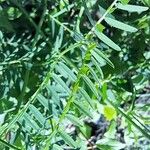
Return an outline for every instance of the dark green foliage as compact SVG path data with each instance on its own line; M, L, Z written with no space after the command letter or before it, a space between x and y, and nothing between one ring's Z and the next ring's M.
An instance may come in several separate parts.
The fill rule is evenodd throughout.
M148 0L113 0L109 1L91 0L58 0L0 0L0 149L17 149L28 150L33 149L46 150L79 149L83 150L92 149L116 150L123 149L149 149L150 129L149 107L148 100L149 97L150 67L149 63L150 59L150 32L149 23L150 19L149 8L150 4Z

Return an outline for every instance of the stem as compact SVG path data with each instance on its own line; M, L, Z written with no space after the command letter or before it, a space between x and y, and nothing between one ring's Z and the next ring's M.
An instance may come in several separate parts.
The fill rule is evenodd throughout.
M118 0L114 0L114 1L106 11L103 15L92 28L91 30L87 35L87 36L91 34L94 30L96 26L97 25L101 23L105 18L106 16L110 11L116 4Z
M21 149L13 145L8 143L5 141L1 139L0 138L0 142L7 147L17 150L21 150Z

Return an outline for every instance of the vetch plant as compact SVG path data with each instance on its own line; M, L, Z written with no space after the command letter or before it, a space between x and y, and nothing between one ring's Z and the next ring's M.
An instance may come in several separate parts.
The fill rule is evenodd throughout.
M4 119L0 126L0 135L1 149L36 149L47 150L52 149L56 150L67 149L79 149L84 150L89 149L121 149L142 148L139 142L146 140L145 147L148 147L150 137L149 130L149 121L148 114L149 110L146 97L144 103L140 96L143 88L149 85L149 64L149 57L143 57L149 49L148 44L148 32L149 28L148 23L149 19L148 8L148 4L144 1L134 1L130 4L129 0L115 0L111 2L95 0L91 1L87 0L79 0L73 1L65 0L57 1L44 0L26 1L4 0L0 2L0 19L4 21L0 23L0 51L1 55L0 74L1 85L0 106L0 113L4 115ZM138 48L136 55L131 50ZM137 41L141 41L141 45L137 48ZM131 59L135 56L135 60ZM141 115L145 113L144 117Z

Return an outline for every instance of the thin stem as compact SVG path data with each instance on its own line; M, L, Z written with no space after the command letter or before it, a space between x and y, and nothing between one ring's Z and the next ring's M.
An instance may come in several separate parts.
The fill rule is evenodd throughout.
M15 150L21 150L21 149L9 143L8 143L5 141L1 139L0 138L0 142L7 147L11 148Z
M95 27L99 24L104 20L106 16L110 11L116 4L118 0L114 0L114 1L106 11L103 15L92 28L88 34L87 35L87 36L91 34L95 29Z

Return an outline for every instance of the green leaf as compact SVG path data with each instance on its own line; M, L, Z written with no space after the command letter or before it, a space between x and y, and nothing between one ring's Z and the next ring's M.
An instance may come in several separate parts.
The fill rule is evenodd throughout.
M31 104L30 104L29 108L32 113L33 113L35 117L42 126L43 126L45 122L45 118L43 116L37 108Z
M96 144L99 148L103 150L103 149L106 150L117 150L124 149L126 145L126 144L119 142L117 140L106 138L102 139L101 139L96 142Z
M47 87L47 89L50 93L50 94L52 97L53 102L60 107L60 99L58 94L54 88L50 85L47 85L46 89Z
M85 82L91 90L96 97L99 98L99 95L95 86L93 83L87 76L83 75L82 78L83 78Z
M114 27L125 31L131 32L135 32L138 30L136 28L129 25L123 23L114 19L106 17L105 20L108 24Z
M142 6L132 5L124 5L120 3L119 3L115 6L119 9L124 10L130 12L136 12L140 13L149 9L150 8Z
M90 118L94 118L93 117L91 113L88 108L84 106L84 104L78 101L74 101L75 106L80 110L86 115L90 117Z
M25 113L22 118L20 118L21 121L23 119L25 122L26 126L28 126L32 128L33 129L38 131L40 128L37 124L31 117L28 113Z
M99 32L96 30L95 29L95 33L99 39L112 48L118 51L122 50L121 49L121 48L110 39L105 35L103 33Z
M67 119L69 119L74 125L79 126L83 126L83 122L78 119L78 118L73 115L69 114L66 115Z
M103 7L99 5L99 15L102 16L106 13L106 11ZM109 17L114 18L114 17L109 11L109 14L108 12L106 16Z
M114 66L112 62L106 57L108 56L104 56L106 55L100 50L96 48L95 48L93 52L93 53L93 57L95 53L94 52L95 52L102 58L113 68L114 68ZM95 56L95 58L96 58L96 57Z
M66 131L60 130L58 132L59 134L66 143L70 146L74 148L77 148L77 144L76 143L72 138L72 137L65 132Z
M88 67L90 72L93 77L93 78L97 83L97 84L101 85L100 80L95 71L89 64Z
M69 94L71 92L67 85L66 84L58 75L54 74L53 75L53 79L60 85L61 85L64 90Z
M104 106L104 115L108 121L112 121L110 120L115 119L117 114L115 110L112 106Z
M91 58L94 65L95 65L97 70L101 76L102 80L104 77L103 73L99 65L93 56L92 58Z
M103 31L105 28L106 27L101 24L96 24L96 27L99 32L103 32Z
M129 3L130 0L120 0L123 5L124 3L124 5Z
M93 109L94 107L92 101L92 100L85 90L82 88L79 89L79 90L81 94L89 104Z
M1 139L0 140L0 146L1 146L1 144L5 146L6 146L4 149L6 149L6 147L9 149L20 150L22 150L20 148L16 147L16 146L9 143ZM0 147L0 148L1 148L1 147Z
M73 72L74 71L70 70L70 68L63 63L61 62L60 61L59 66L63 69L61 70L65 71L72 81L75 81L77 78Z
M38 101L46 108L49 110L49 102L48 101L43 95L39 94L37 96Z

